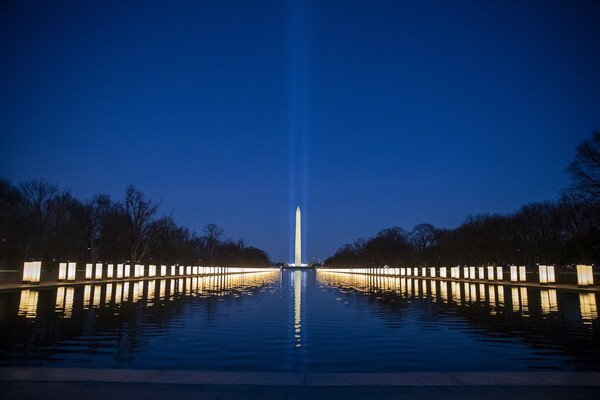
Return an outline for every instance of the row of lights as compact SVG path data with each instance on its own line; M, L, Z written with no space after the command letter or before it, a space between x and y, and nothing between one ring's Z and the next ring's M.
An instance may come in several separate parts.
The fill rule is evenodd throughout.
M416 277L420 276L436 278L438 276L441 278L448 278L448 271L451 279L475 279L493 281L502 281L504 278L504 270L502 266L472 267L458 267L447 267L393 268L343 269L325 269L323 270L334 272L387 275L411 276ZM577 278L578 286L583 287L594 285L593 276L593 270L591 265L577 265ZM555 266L547 265L538 265L539 284L547 284L556 283L556 277ZM509 275L511 282L527 282L526 270L525 266L514 266L510 266Z
M189 266L179 266L173 265L169 267L165 265L161 265L159 270L156 265L149 265L147 275L145 265L139 264L129 265L131 264L108 264L98 263L89 263L85 265L85 279L88 280L115 279L131 278L154 277L159 276L163 277L170 276L186 276L227 273L261 272L272 270L264 268L213 267ZM24 262L22 281L24 283L39 284L41 275L41 261ZM69 262L67 263L59 263L58 280L61 281L74 282L76 275L76 262Z

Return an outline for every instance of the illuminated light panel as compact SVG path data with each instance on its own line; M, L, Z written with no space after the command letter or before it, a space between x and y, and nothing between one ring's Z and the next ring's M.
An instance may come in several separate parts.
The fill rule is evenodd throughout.
M492 266L488 266L487 269L487 276L489 281L493 281L494 279L494 267Z
M102 278L102 270L103 264L101 263L96 263L95 270L95 279L97 280L101 280Z
M85 266L85 279L88 280L92 279L93 273L93 264L89 263L88 262Z
M41 276L41 261L34 261L32 262L25 262L23 268L22 282L25 283L35 284L39 284Z
M66 280L69 281L75 281L76 275L76 263L74 262L69 262L67 266L67 273Z
M59 281L63 281L66 280L67 272L67 263L59 263L58 279Z

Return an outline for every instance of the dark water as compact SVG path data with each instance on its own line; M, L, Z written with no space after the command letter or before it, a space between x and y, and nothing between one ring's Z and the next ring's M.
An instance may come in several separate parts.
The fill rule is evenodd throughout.
M399 278L383 278L310 271L275 272L202 278L190 278L24 290L0 294L0 366L35 366L260 371L489 371L551 369L560 370L600 370L600 328L597 294L469 283Z

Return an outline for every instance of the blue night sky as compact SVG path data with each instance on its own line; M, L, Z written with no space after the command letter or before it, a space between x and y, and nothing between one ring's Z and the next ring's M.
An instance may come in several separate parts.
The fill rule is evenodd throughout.
M222 1L13 1L0 3L1 62L0 119L0 175L14 183L42 177L85 200L100 192L119 200L130 183L156 200L162 199L161 213L172 214L177 222L199 233L207 222L220 224L229 236L267 250L274 260L291 261L292 225L296 204L304 213L306 259L327 257L343 244L395 225L409 229L424 221L443 228L457 227L469 214L512 212L525 203L557 198L569 182L565 170L578 143L600 127L600 7L599 1Z

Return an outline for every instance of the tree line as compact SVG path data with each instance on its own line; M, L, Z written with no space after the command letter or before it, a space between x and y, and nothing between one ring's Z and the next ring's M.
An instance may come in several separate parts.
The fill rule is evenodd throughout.
M600 131L595 131L590 139L586 139L577 146L575 157L566 169L571 179L571 186L564 191L558 200L527 204L514 212L506 214L482 214L469 217L456 229L439 229L428 223L418 224L410 231L398 227L386 228L373 237L358 239L352 243L341 246L334 255L325 260L324 264L330 267L417 266L482 265L525 265L546 264L565 265L579 263L600 264Z
M160 202L153 200L131 185L127 186L123 200L115 201L105 194L100 194L87 201L79 201L71 193L41 179L34 180L16 185L0 177L0 268L18 268L25 260L41 260L46 267L55 268L58 262L73 261L80 263L95 262L202 265L207 266L265 266L271 263L267 252L248 245L242 240L224 239L224 229L215 224L209 224L204 227L203 235L198 235L187 228L177 224L171 216L158 216Z

